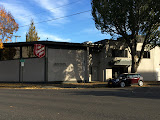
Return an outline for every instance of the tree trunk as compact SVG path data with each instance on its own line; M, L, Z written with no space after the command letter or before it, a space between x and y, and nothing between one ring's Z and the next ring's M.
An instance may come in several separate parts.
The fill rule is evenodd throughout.
M136 73L137 71L137 67L138 67L136 63L136 55L132 55L132 60L131 73Z
M132 60L131 73L136 73L137 72L137 68L138 68L136 56L137 56L136 53L136 47L134 46L132 46L131 52Z

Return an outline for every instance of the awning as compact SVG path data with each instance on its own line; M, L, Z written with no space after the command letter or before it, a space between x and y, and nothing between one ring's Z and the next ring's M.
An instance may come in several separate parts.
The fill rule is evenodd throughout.
M109 63L112 65L119 65L130 66L132 63L133 62L129 59L120 59L118 60L113 60Z

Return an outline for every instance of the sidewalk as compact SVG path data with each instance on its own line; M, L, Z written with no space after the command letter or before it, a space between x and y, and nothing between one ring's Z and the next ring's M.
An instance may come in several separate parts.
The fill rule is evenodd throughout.
M94 82L90 83L64 83L60 84L46 83L0 83L0 88L11 89L72 89L70 88L74 89L78 89L82 88L80 89L87 88L108 88L108 82ZM152 87L156 86L154 87L160 86L160 82L144 82L144 86L142 87ZM140 87L137 85L133 85L130 87Z

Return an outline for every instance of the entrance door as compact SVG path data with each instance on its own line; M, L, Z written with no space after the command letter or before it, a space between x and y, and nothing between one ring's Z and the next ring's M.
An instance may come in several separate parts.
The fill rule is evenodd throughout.
M113 67L112 70L112 78L117 78L120 74L124 73L128 73L128 69L125 65L124 67L122 66L116 66L118 67Z
M92 67L92 71L91 80L94 81L98 81L98 75L97 71L98 73L98 68L94 66Z

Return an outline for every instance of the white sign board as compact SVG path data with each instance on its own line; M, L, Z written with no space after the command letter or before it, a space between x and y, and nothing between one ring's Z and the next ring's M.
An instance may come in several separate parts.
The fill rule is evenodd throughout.
M21 66L24 67L24 62L21 62Z

